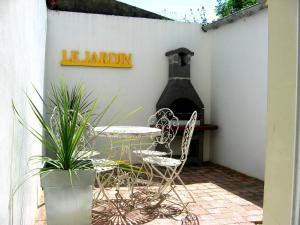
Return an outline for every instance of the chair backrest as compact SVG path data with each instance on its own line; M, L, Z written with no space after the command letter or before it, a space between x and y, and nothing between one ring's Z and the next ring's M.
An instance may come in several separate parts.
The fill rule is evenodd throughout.
M189 151L189 149L191 141L193 135L194 129L197 119L197 113L198 112L194 111L191 117L187 123L185 127L185 129L183 135L182 144L181 148L182 148L181 160L183 163L184 164L186 162Z
M170 144L171 142L175 137L179 127L179 120L170 109L166 108L161 108L163 109L158 110L155 114L149 117L148 122L148 126L149 126L161 129L162 131L161 135L156 137L155 140L156 144L166 145L166 147L170 148Z

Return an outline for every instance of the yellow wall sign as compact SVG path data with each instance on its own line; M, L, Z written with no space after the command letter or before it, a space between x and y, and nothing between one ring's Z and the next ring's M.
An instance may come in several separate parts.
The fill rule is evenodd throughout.
M104 52L95 52L85 51L84 54L80 54L80 52L75 50L73 50L69 52L67 50L63 50L62 53L62 58L60 62L61 65L66 66L79 66L100 67L110 67L125 68L129 68L133 67L132 62L132 58L131 54L122 53Z

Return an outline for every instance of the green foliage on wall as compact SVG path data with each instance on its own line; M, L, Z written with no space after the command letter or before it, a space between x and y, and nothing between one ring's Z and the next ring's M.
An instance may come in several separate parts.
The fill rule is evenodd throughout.
M254 0L217 0L217 6L215 7L216 15L220 18L222 18L238 11L242 9L250 6L254 4L258 1Z

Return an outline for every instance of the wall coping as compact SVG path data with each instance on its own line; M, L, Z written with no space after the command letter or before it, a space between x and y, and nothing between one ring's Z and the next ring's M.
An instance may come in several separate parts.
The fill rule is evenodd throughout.
M210 30L217 29L222 26L232 23L235 21L245 17L251 16L264 9L268 7L266 4L267 3L263 0L259 0L258 3L243 9L230 15L218 20L208 24L202 25L202 27L201 27L204 32L206 32Z

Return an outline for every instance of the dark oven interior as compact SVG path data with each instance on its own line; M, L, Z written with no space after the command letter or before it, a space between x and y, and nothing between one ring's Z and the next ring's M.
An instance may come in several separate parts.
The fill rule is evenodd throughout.
M170 104L170 108L179 119L180 120L189 120L191 116L194 111L197 111L198 114L200 113L200 108L192 101L186 98L180 98L174 101ZM200 115L198 115L198 118L199 120Z

